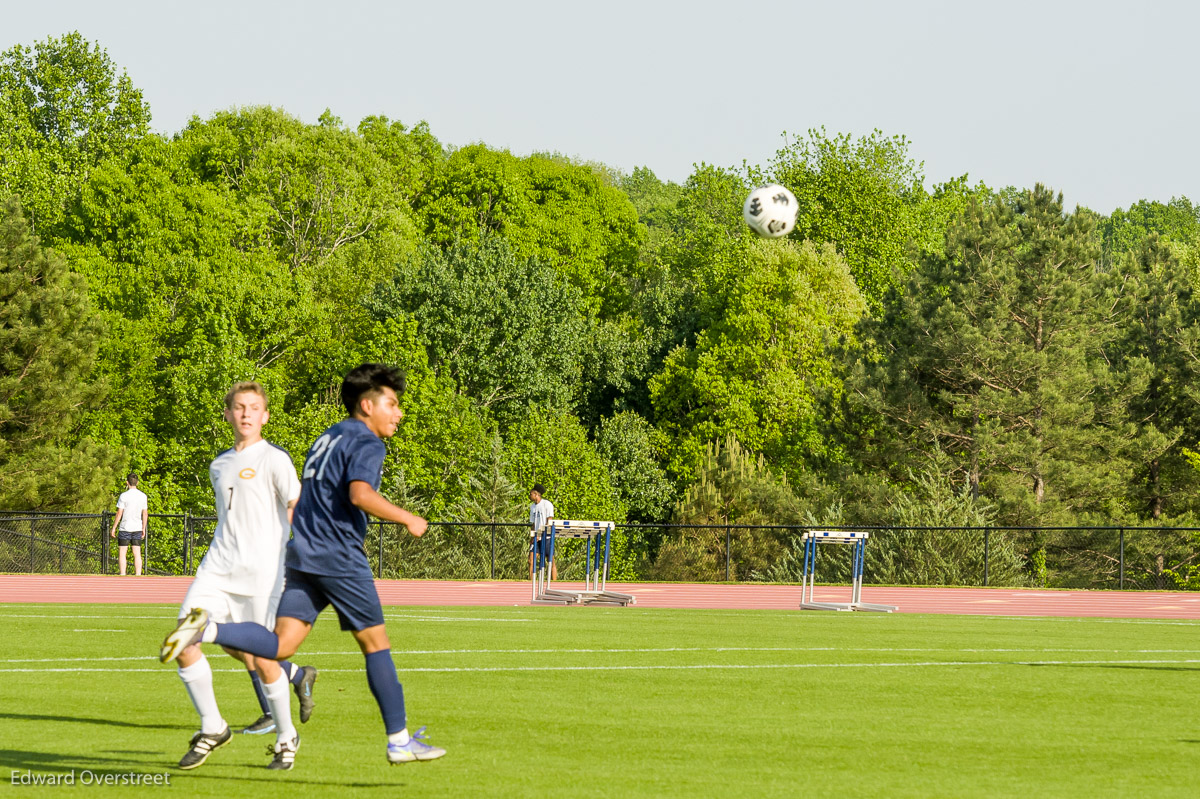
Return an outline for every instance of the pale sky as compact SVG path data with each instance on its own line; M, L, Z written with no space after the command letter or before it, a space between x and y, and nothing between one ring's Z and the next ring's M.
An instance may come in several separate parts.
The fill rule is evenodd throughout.
M1200 203L1200 105L1196 81L1200 4L1181 2L939 2L736 2L732 0L559 2L537 0L430 2L368 0L228 2L41 0L0 6L0 50L76 30L102 47L144 93L160 133L180 131L190 117L242 105L270 104L312 123L327 106L350 126L374 113L410 124L426 119L438 140L458 146L478 141L515 152L554 151L621 169L648 166L662 179L682 182L699 162L728 166L768 162L782 142L781 134L823 126L830 133L906 135L930 185L965 173L996 188L1044 183L1064 192L1068 208L1081 203L1105 214L1143 198L1164 201L1183 194Z

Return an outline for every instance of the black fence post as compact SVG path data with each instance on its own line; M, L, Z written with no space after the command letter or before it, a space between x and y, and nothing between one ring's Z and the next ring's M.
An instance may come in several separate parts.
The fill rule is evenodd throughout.
M191 574L192 546L191 519L189 511L185 510L183 522L183 544L184 548L183 559L184 574Z
M1125 583L1125 531L1123 527L1119 534L1119 589L1123 590Z
M984 533L984 565L983 586L987 587L989 583L990 551L990 528L985 528Z
M31 574L35 573L35 546L36 520L33 518L30 519L30 572Z
M108 511L103 511L100 516L100 536L99 540L100 574L107 574L108 570L109 551L107 522L108 516Z
M490 529L490 548L491 552L490 575L490 579L495 580L496 562L496 537L495 520L492 518Z
M729 524L726 524L725 556L725 581L730 582L731 564L731 528Z
M377 577L382 580L383 574L384 550L384 530L383 521L377 521L378 539L378 554Z

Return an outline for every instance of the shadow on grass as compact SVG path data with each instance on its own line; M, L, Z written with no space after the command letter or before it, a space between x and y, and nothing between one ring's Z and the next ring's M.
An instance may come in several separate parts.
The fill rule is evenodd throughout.
M1161 664L1147 664L1143 665L1129 664L1080 663L1076 664L1066 663L1049 664L1037 663L1028 663L1023 665L1038 668L1089 668L1161 671L1169 671L1195 673L1200 671L1200 665L1190 666L1185 666Z
M372 788L405 788L407 783L396 781L366 782L362 781L348 782L335 776L325 780L303 778L293 773L265 774L261 777L241 774L221 774L214 771L254 768L244 763L206 763L203 771L181 771L165 752L135 752L150 757L107 757L86 753L62 753L0 749L0 770L63 774L87 770L95 775L170 774L172 781L205 780L238 783L250 782L279 783L331 787ZM262 769L266 772L264 759Z
M112 719L59 715L0 712L0 719L7 719L21 721L46 721L66 723L75 723L145 729L188 730L194 730L196 724L178 724L144 723L130 722Z
M153 760L105 757L75 752L69 753L61 753L0 749L0 767L35 772L56 772L63 773L87 769L96 774L125 774L133 770L145 773L160 773L168 771L169 767L160 757Z

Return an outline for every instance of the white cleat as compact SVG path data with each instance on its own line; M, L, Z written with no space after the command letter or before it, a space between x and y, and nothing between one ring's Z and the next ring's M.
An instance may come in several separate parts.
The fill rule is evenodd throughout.
M210 616L206 610L199 608L193 608L179 623L177 627L164 639L160 653L160 661L166 663L175 659L189 646L200 641Z
M427 744L423 726L410 736L408 743L404 744L387 743L387 755L389 763L394 764L438 759L446 754L446 749Z

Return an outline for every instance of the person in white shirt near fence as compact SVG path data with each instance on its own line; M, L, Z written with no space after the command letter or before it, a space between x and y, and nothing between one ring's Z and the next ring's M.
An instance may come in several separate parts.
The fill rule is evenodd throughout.
M545 525L554 518L555 510L554 505L547 499L543 497L546 488L540 484L535 484L529 495L531 503L530 508L530 547L529 552L530 578L532 579L535 566L535 552L538 531ZM551 579L557 579L557 575L555 562L551 559L550 566Z
M137 474L131 473L127 478L127 490L120 495L117 505L117 513L110 531L110 537L118 539L119 574L124 577L127 572L127 551L132 546L134 556L135 576L142 575L142 557L141 546L145 539L148 526L148 497L137 488L139 479ZM120 533L118 537L118 526Z

